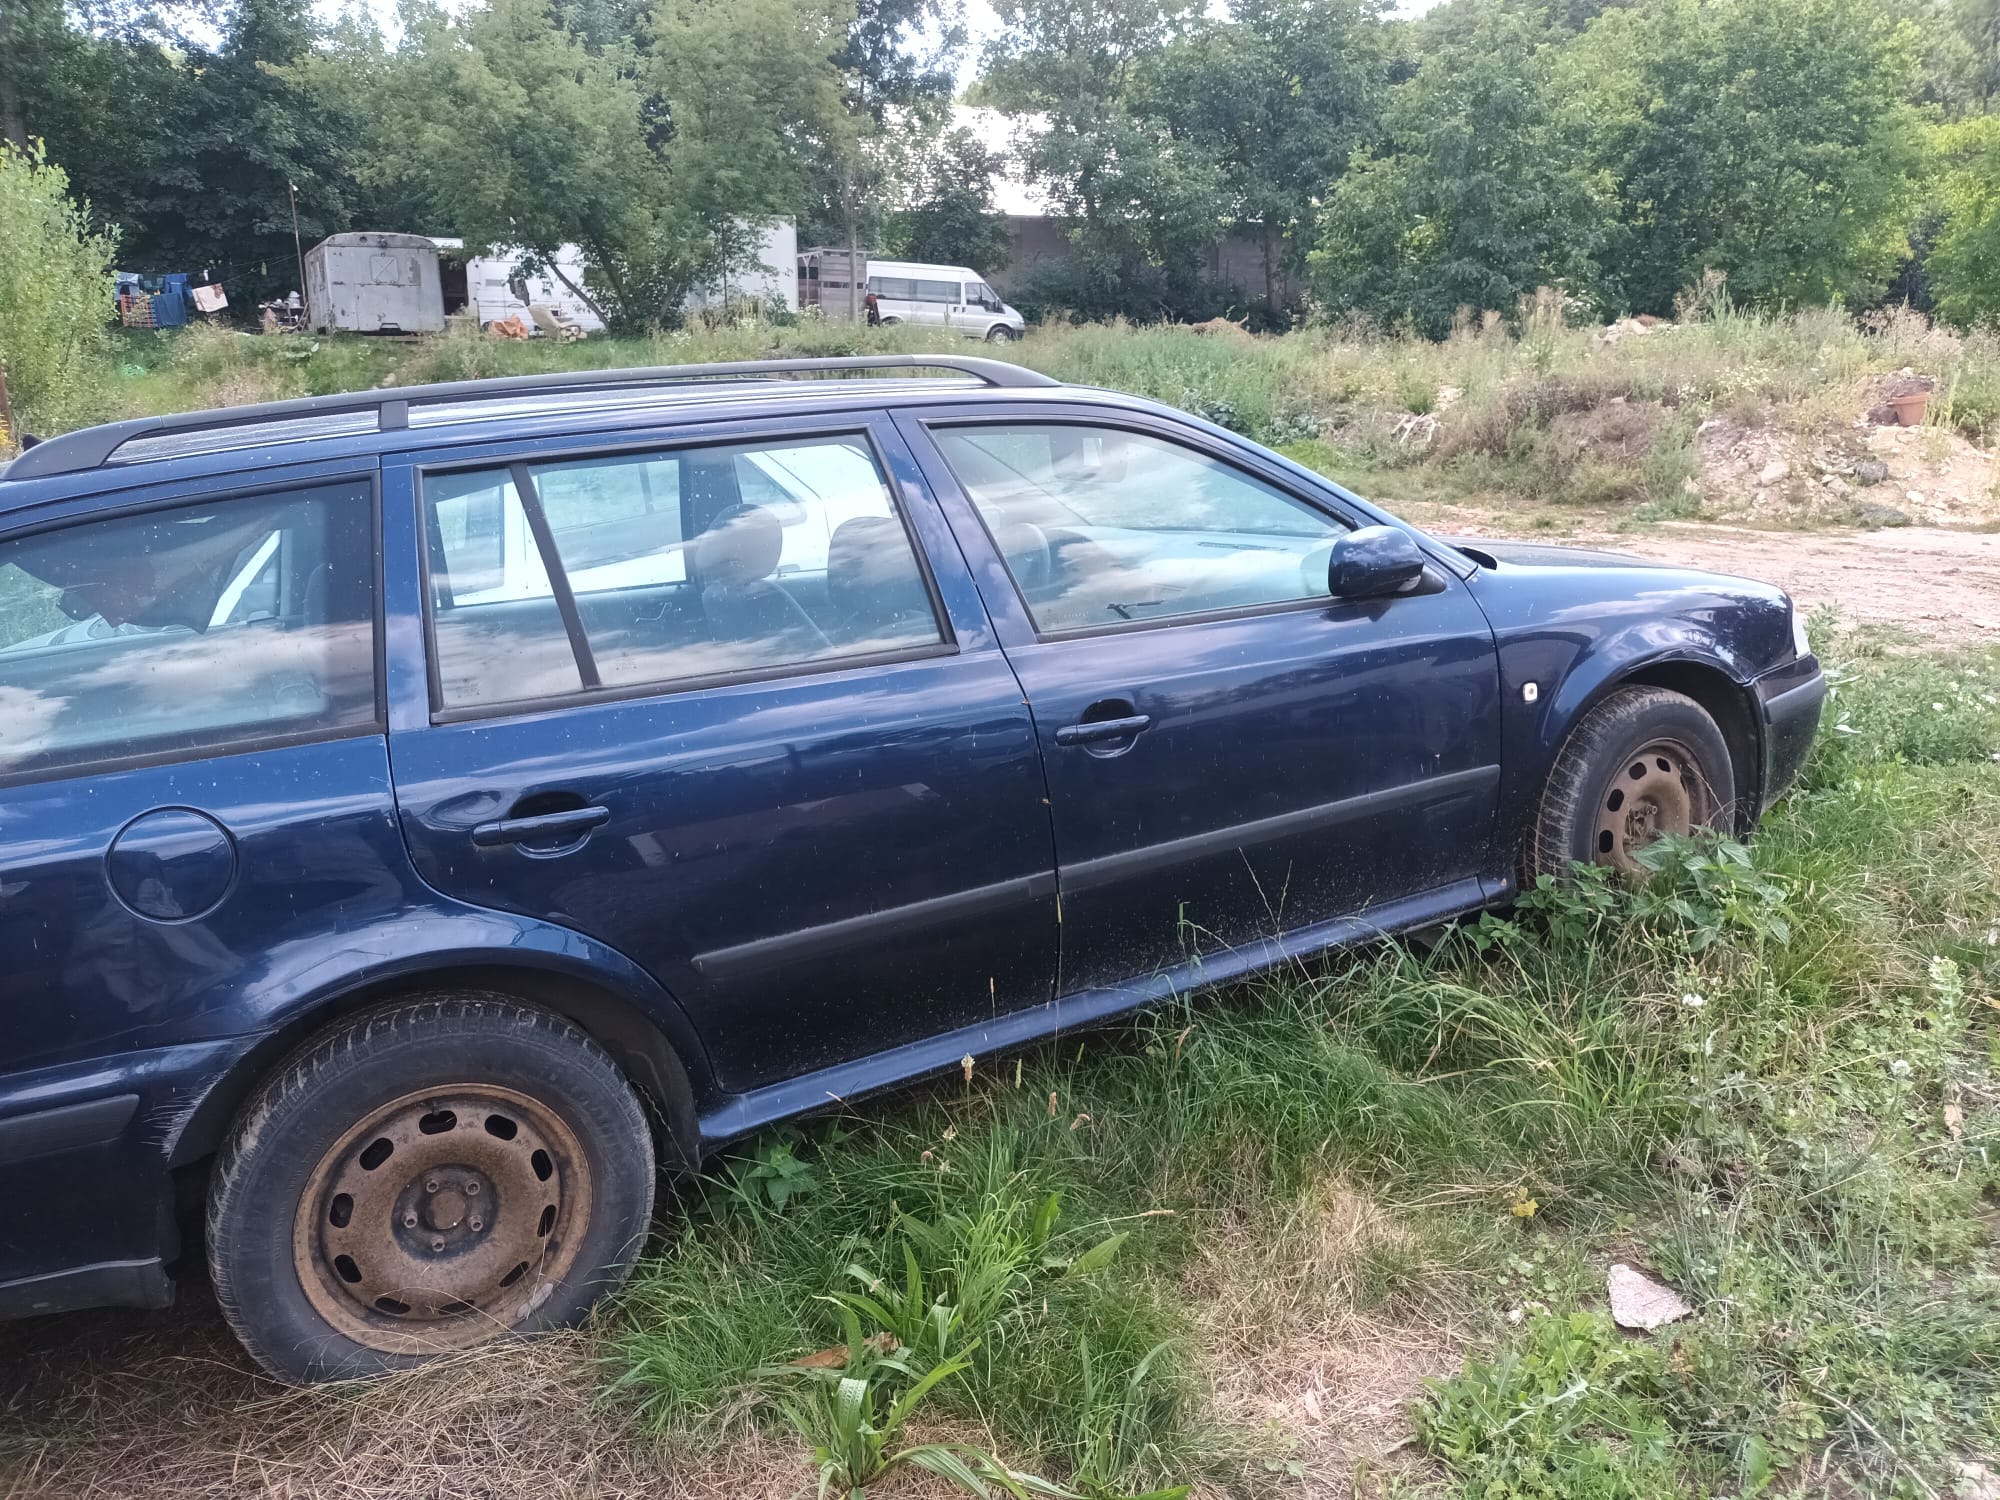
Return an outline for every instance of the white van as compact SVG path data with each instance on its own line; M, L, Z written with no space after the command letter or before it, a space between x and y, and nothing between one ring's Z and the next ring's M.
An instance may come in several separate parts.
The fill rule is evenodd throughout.
M966 337L1004 343L1022 337L1026 320L994 292L978 273L963 267L869 259L867 289L875 295L881 322L958 328Z

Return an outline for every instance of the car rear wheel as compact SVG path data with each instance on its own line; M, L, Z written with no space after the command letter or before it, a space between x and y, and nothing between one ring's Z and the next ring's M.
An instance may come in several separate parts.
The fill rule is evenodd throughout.
M497 994L457 991L365 1012L321 1035L283 1063L246 1106L219 1160L210 1196L207 1239L212 1277L225 1317L251 1354L273 1375L296 1382L374 1374L508 1335L573 1324L628 1274L644 1238L654 1198L654 1154L647 1118L634 1092L609 1057L569 1021Z
M1734 777L1727 745L1713 718L1695 700L1663 688L1627 687L1613 692L1584 716L1559 753L1523 847L1520 872L1524 888L1543 874L1562 874L1573 861L1605 865L1632 879L1645 876L1637 854L1662 835L1682 835L1723 825Z

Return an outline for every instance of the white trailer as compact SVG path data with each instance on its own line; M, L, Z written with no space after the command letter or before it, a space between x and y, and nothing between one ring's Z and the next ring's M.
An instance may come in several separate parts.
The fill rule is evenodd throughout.
M585 285L584 251L574 243L560 246L554 258L555 267L526 276L515 271L527 252L511 247L495 247L483 256L466 257L462 238L436 237L430 241L442 254L444 262L443 300L447 313L469 308L481 326L515 315L528 322L530 305L543 304L592 333L602 332L605 325L588 303L564 282Z
M341 330L374 333L412 333L441 331L445 323L437 247L431 239L407 233L356 232L331 235L307 252L305 262L307 316L313 331Z
M789 219L779 219L759 230L759 241L751 262L691 294L686 305L688 311L746 301L762 303L779 302L788 312L800 311L799 255L795 224ZM755 228L746 221L739 221L744 228Z

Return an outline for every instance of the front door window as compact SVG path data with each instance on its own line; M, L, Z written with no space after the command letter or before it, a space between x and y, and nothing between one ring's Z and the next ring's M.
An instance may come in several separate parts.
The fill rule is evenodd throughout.
M1005 558L1040 633L1054 634L1252 606L1328 597L1328 561L1332 540L1346 528L1330 515L1199 452L1135 431L1059 424L969 426L939 430L935 439Z

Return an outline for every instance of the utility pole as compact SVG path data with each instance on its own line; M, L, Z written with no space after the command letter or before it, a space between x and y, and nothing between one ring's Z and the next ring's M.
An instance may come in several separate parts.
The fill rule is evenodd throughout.
M310 327L309 308L296 198L296 185L288 179L288 191L294 232L298 277L298 286L301 302L301 327Z
M20 445L20 435L17 429L7 389L5 367L4 363L0 363L0 450L18 450Z

